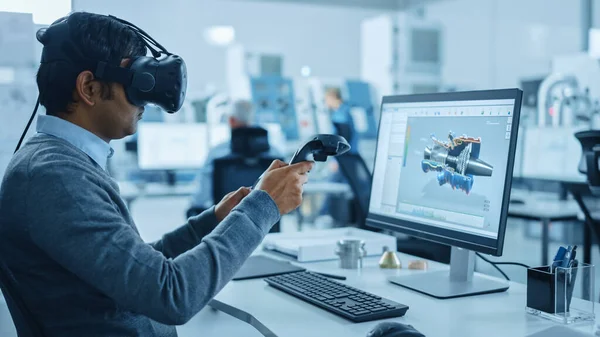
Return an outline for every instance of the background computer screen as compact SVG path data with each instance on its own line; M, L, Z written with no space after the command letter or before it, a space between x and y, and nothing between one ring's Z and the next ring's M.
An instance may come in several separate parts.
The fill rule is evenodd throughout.
M510 158L515 103L514 99L501 99L392 103L384 101L378 138L369 213L371 219L429 234L434 238L447 238L442 243L455 243L455 240L491 247L496 247L501 227L501 217L507 182L507 171L512 163Z
M138 126L138 164L141 169L145 170L198 169L202 167L204 163L208 152L207 131L207 124L193 124L159 123L140 123Z

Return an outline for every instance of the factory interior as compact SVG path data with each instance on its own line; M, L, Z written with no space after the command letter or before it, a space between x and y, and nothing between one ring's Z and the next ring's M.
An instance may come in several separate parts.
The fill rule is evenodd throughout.
M377 337L426 336L600 336L600 212L600 0L0 0L0 178L0 337L79 336L354 336ZM257 256L302 269L254 275L257 271L276 267L258 264ZM108 132L125 110L137 109L131 129ZM360 291L390 305L365 306ZM132 51L134 40L143 44L145 55ZM357 292L348 298L328 290ZM93 91L107 84L111 93ZM58 105L60 89L66 101ZM387 333L379 324L390 323Z

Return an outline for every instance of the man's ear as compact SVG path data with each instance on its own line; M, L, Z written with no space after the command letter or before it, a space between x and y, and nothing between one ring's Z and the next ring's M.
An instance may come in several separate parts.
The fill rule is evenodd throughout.
M77 76L76 83L75 92L79 99L79 102L90 106L94 106L99 98L102 90L101 85L95 78L92 72L88 70L82 72Z

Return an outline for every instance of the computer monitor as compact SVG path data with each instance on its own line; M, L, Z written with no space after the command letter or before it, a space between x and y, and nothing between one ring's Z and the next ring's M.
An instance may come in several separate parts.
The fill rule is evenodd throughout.
M140 169L145 170L159 170L198 169L202 167L205 161L208 152L207 131L207 124L146 123L140 123L138 126L138 164Z
M522 93L519 89L500 90L395 96L387 96L383 99L367 225L378 228L398 232L452 246L450 272L435 272L393 277L390 282L439 298L450 298L508 290L507 283L474 275L475 251L498 256L502 254L516 144Z
M231 128L226 124L219 124L217 125L212 125L209 129L209 145L211 148L221 144L225 142L229 142L231 138Z

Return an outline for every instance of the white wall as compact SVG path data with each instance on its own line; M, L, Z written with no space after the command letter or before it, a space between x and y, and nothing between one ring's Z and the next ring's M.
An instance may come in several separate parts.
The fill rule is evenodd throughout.
M448 84L468 89L511 87L518 86L520 78L547 74L550 70L551 56L580 51L582 46L580 33L581 5L579 0L452 0L432 4L427 8L426 17L439 20L445 28L443 80Z
M236 40L250 50L279 51L284 54L284 73L289 76L298 76L302 65L310 65L313 75L324 77L358 77L360 73L360 22L365 18L378 15L384 12L370 9L318 6L268 2L264 3L226 0L174 0L166 3L162 0L73 0L73 9L113 14L132 21L150 33L168 48L184 57L188 65L190 91L202 89L208 83L214 83L219 88L225 88L225 49L208 45L201 34L207 26L227 24L236 28ZM518 86L520 78L545 75L550 71L550 61L553 55L576 52L581 49L580 11L581 3L577 0L451 0L430 3L425 11L428 18L439 20L444 25L444 57L443 82L466 89L510 87ZM600 22L600 0L595 0L596 23Z
M360 64L360 22L364 18L380 14L381 11L367 9L272 3L243 2L224 0L174 0L170 1L158 0L73 0L73 10L82 10L119 16L134 23L144 29L171 51L179 54L187 61L190 91L203 89L205 84L213 83L223 90L225 83L225 49L208 45L202 35L205 28L214 25L233 25L236 31L236 40L244 45L250 51L270 50L280 51L284 56L284 73L288 76L299 76L301 67L307 65L311 66L313 75L327 77L358 77Z

